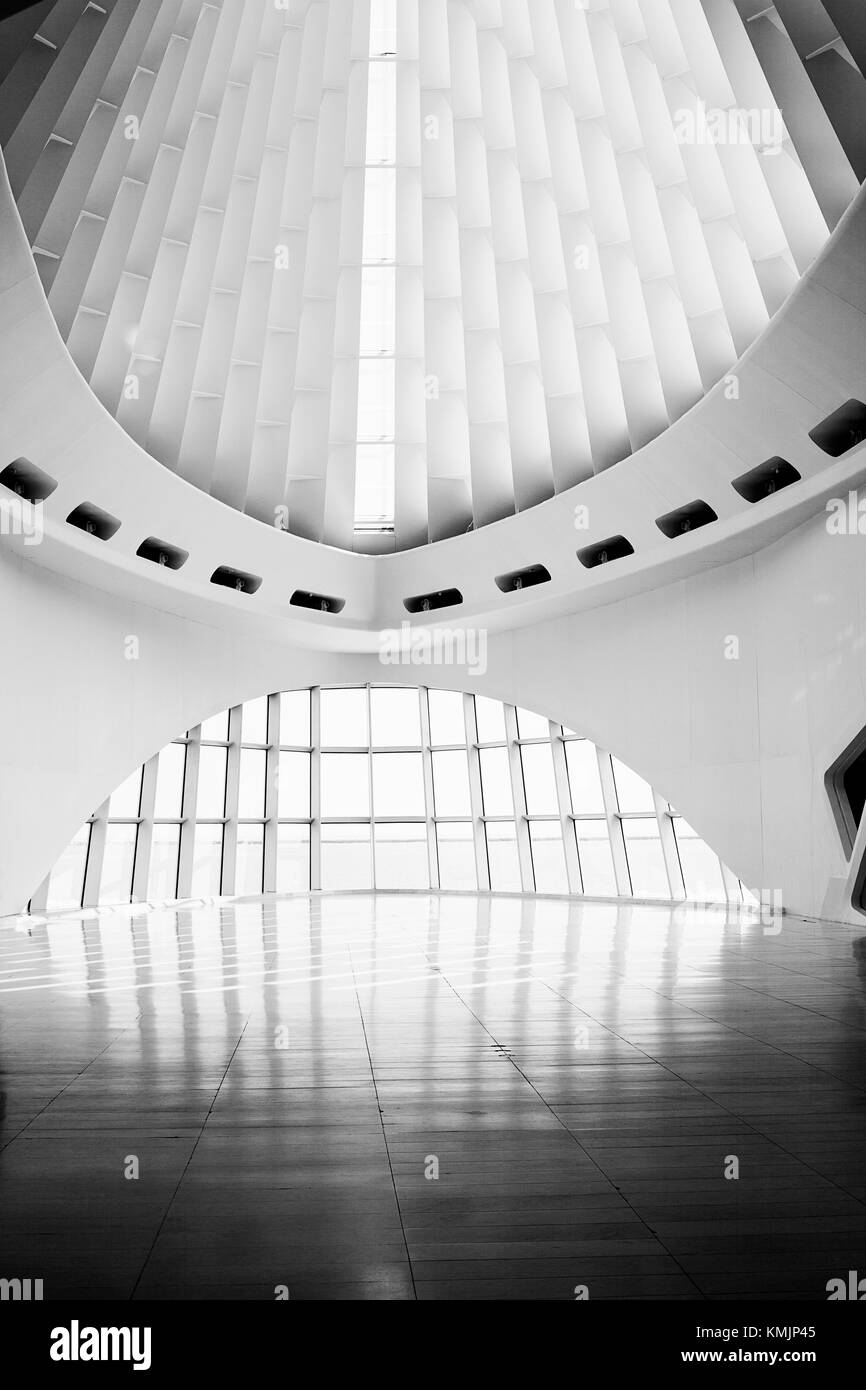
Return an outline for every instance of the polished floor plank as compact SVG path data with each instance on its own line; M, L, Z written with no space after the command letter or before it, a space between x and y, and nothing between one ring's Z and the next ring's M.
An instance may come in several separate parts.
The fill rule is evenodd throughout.
M0 929L0 1276L43 1278L46 1298L273 1299L283 1287L296 1300L572 1300L585 1285L592 1299L822 1299L828 1279L866 1265L866 1019L861 932L787 917L779 934L767 934L748 912L516 898L358 894L68 914ZM740 1176L724 1176L733 1157Z

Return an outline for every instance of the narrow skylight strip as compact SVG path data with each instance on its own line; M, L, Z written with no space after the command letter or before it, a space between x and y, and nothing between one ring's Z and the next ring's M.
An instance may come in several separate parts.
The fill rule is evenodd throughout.
M396 0L371 0L362 259L354 518L355 532L394 532L396 292L396 157L397 135L396 43Z

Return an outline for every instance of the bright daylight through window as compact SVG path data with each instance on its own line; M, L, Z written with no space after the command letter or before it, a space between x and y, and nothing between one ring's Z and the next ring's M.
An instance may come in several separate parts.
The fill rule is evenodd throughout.
M362 255L355 503L355 531L393 531L394 519L395 427L397 132L397 0L372 0L371 10Z
M585 738L543 717L482 696L440 690L376 686L273 693L214 717L166 747L128 778L78 833L33 902L57 910L89 905L309 890L424 889L545 893L742 903L745 890L685 821L636 774Z

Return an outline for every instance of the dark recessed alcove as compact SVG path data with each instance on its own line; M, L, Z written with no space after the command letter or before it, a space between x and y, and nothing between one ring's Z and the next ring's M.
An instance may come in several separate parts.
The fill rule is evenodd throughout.
M32 503L41 502L51 495L58 485L56 480L25 458L18 458L0 472L0 483L11 491Z
M149 537L141 543L136 552L138 556L159 565L174 570L179 570L189 557L189 552L155 537Z
M323 595L309 591L295 590L290 599L290 604L307 609L336 614L341 612L345 606L345 599L331 596Z
M584 567L593 568L630 555L634 553L633 547L626 537L617 535L583 548L577 551L577 558Z
M233 589L239 592L254 594L261 587L262 581L261 577L226 566L219 566L212 575L210 582L214 584Z
M549 571L542 564L535 564L521 569L503 574L495 578L496 585L503 593L514 592L549 582L551 578Z
M120 520L91 503L84 503L75 508L66 518L69 524L101 540L106 541L110 540L120 528L121 524Z
M698 529L714 522L718 519L715 511L705 501L698 499L668 513L656 519L656 525L666 537L672 539Z
M866 404L852 397L823 420L809 432L809 436L816 445L832 457L839 457L866 440Z
M403 601L405 609L411 614L433 611L444 608L458 605L463 602L463 595L457 588L449 588L440 591L404 599Z
M777 456L768 459L732 481L732 486L748 503L757 503L800 480L800 474L786 459Z

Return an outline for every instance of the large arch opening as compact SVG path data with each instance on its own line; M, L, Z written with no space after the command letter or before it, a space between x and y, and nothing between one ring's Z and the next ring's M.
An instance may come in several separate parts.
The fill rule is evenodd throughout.
M87 820L32 900L34 909L65 910L88 906L311 891L487 891L742 904L752 896L669 802L624 763L570 728L528 710L483 695L418 686L354 684L271 693L217 714L175 739L129 776Z

